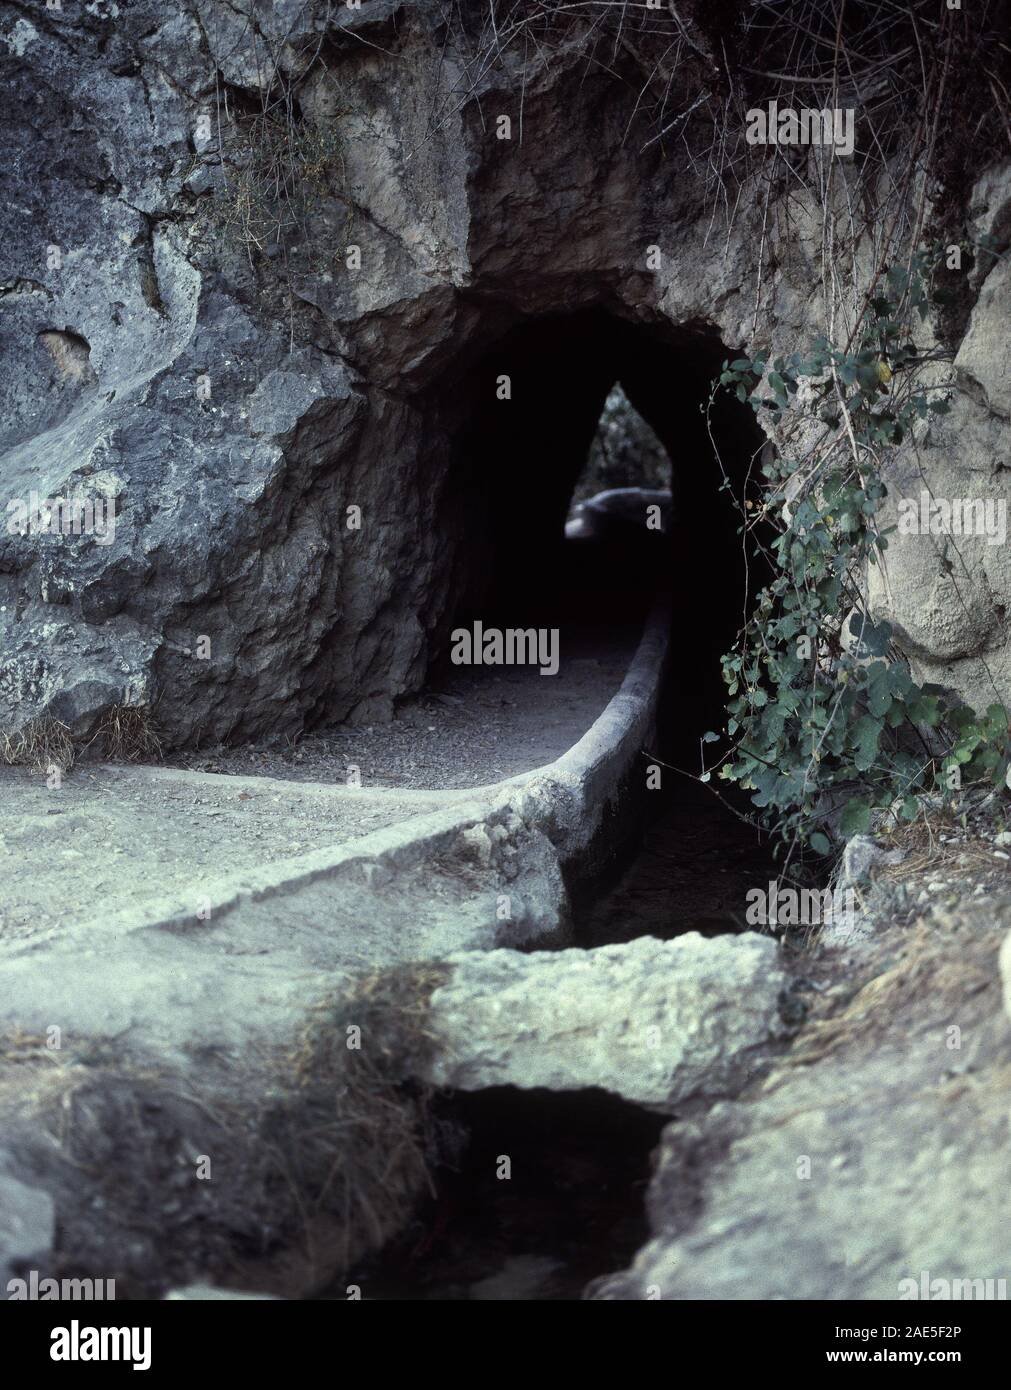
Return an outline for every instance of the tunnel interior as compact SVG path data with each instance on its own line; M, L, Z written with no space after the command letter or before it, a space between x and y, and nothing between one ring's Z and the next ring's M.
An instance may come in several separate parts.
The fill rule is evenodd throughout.
M758 553L745 554L734 497L742 497L763 437L750 407L721 391L707 416L704 408L723 360L733 354L712 329L702 325L660 331L595 308L577 313L526 319L505 332L484 354L448 373L441 385L442 411L458 414L445 494L454 532L462 537L449 624L436 645L434 670L445 669L448 630L477 620L500 627L557 626L563 653L567 636L624 626L639 630L652 600L661 589L669 595L672 614L672 688L665 737L676 753L696 747L699 732L722 722L721 655L732 646L762 562ZM565 521L608 395L616 383L661 443L669 459L673 507L664 533L647 529L644 516L616 517L585 542L565 541Z

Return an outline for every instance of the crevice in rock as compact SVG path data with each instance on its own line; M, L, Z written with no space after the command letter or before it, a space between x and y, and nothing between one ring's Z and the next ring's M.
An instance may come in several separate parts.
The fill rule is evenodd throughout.
M142 213L142 230L134 242L138 252L137 260L142 297L147 305L162 317L167 317L167 309L162 296L159 279L154 257L153 240L153 221Z

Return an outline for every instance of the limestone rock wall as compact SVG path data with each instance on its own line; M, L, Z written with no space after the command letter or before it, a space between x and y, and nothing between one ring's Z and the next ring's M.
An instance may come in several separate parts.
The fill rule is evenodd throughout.
M1011 693L1011 656L1008 616L1011 593L1011 552L1005 520L1003 535L995 525L992 535L892 534L885 564L868 576L873 616L890 621L919 678L952 687L981 709L996 701L1008 704ZM951 411L918 432L894 467L883 525L897 525L900 499L919 499L924 492L933 500L1010 504L1011 500L1011 391L1009 387L1007 347L1011 302L1011 266L1007 260L985 261L973 277L978 293L965 334L953 359L954 379L961 389L951 396ZM1005 245L1011 235L1011 161L981 178L968 211L971 231Z
M364 0L359 10L302 3L242 6L202 0L181 7L145 0L126 8L105 1L58 11L0 9L8 193L0 210L0 501L73 496L116 507L114 538L0 532L0 729L11 732L48 713L85 738L111 705L151 704L169 745L293 732L317 719L385 719L396 697L419 686L463 575L473 569L475 541L449 484L452 441L466 403L452 398L455 377L522 317L595 307L661 334L707 333L731 349L794 346L818 332L818 237L796 193L766 203L743 187L729 235L719 231L698 171L681 147L628 139L635 88L561 50L550 63L478 62L448 29L436 0ZM925 548L893 550L889 585L875 600L894 617L914 658L976 699L991 682L1011 698L1005 617L1011 580L1005 551L972 551L957 613L949 574ZM931 443L943 480L1006 465L1007 372L996 344L1006 301L1007 266L983 278L957 365L975 392ZM268 179L289 108L299 149L293 219L272 238L246 196ZM981 181L976 216L998 235L1008 232L1011 202L999 172ZM512 119L512 139L496 138L500 114ZM236 150L229 121L254 137Z

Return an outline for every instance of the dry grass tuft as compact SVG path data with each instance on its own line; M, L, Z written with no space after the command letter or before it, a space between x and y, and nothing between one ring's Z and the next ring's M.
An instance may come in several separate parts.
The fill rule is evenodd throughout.
M430 995L446 975L437 965L417 964L367 975L340 997L317 1005L292 1047L255 1060L249 1070L236 1058L208 1091L195 1094L192 1079L138 1065L115 1039L95 1039L61 1059L71 1065L53 1070L40 1038L21 1033L0 1041L0 1062L35 1062L34 1075L59 1078L33 1124L40 1137L39 1161L64 1193L59 1259L67 1268L84 1273L114 1270L129 1297L157 1297L170 1285L210 1278L226 1286L299 1297L316 1293L403 1230L418 1200L431 1190L429 1172L440 1154L426 1088L405 1081L408 1058L416 1061L434 1042L427 1023ZM213 1181L200 1181L195 1168L201 1154L213 1160ZM7 1068L22 1079L29 1068ZM94 1216L101 1197L102 1221Z
M289 109L267 109L247 118L231 115L224 161L228 181L215 203L217 224L222 235L234 233L245 248L263 253L294 235L304 241L312 236L311 220L333 200L344 202L344 162L336 126L319 127L294 120Z
M943 807L913 822L890 825L878 832L878 838L890 849L904 850L904 857L895 865L876 865L871 872L873 879L887 882L903 882L927 873L939 877L952 872L965 877L974 872L995 870L994 845L986 836L967 829L959 815L951 808Z
M0 1062L23 1063L43 1060L51 1064L62 1062L59 1049L52 1047L44 1034L24 1031L19 1025L0 1033Z
M75 748L69 728L59 720L46 716L31 721L15 734L0 733L0 764L28 767L36 771L47 773L55 766L65 773L73 766L76 755Z
M134 762L160 759L162 745L153 723L149 708L145 706L113 706L106 713L88 746L97 742L104 757L111 762Z
M432 1189L429 1170L435 1147L425 1088L404 1084L404 1077L434 1045L428 1023L430 994L446 979L445 967L420 963L362 976L348 997L320 1004L287 1060L293 1089L262 1117L260 1128L271 1171L265 1189L283 1183L302 1216L303 1263L311 1270L345 1269L365 1252L378 1249L402 1229L422 1192ZM339 1213L339 1229L320 1220L327 1213Z
M54 718L46 716L32 720L14 734L0 732L0 765L25 766L37 772L48 773L55 767L65 774L71 770L77 760L78 750L68 725ZM149 708L141 706L113 706L104 715L96 731L85 746L90 749L94 744L105 759L116 762L133 762L158 759L161 755L161 741L153 724Z

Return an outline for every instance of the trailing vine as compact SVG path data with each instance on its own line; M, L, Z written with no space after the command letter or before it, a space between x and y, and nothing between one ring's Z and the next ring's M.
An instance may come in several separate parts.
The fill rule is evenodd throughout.
M953 794L966 780L1005 786L1011 758L1008 711L996 702L980 715L939 685L915 683L887 624L871 620L864 592L867 566L880 563L893 527L880 526L887 461L915 428L950 410L950 387L925 383L925 367L943 353L918 349L914 336L937 300L931 281L950 249L936 245L883 272L876 280L852 340L838 347L821 337L809 353L768 359L767 353L725 362L709 403L724 389L779 427L783 446L764 462L764 501L743 503L744 531L754 538L771 522L780 532L767 549L774 578L759 594L736 649L722 659L728 696L727 751L701 775L706 782L714 774L749 791L760 820L792 845L806 843L819 854L830 851L832 835L848 836L869 830L876 809L912 821L919 813L922 793ZM713 744L722 736L707 732L704 743Z

